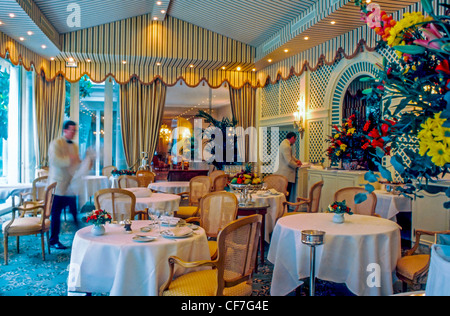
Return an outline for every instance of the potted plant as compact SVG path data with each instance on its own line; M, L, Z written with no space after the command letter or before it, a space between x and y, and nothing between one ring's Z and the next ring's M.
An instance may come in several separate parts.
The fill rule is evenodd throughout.
M100 210L95 210L89 214L89 215L86 219L87 224L88 223L93 224L92 230L92 234L96 235L94 236L99 236L104 234L105 233L105 229L104 225L108 222L110 223L112 219L111 215L107 212L105 210L99 209Z

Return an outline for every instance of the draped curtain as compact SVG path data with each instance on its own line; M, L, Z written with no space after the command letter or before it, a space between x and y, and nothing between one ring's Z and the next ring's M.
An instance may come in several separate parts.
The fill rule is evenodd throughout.
M230 95L230 99L233 116L237 119L239 127L242 127L243 131L250 131L249 138L247 141L245 135L241 133L237 132L238 140L239 156L247 162L256 162L257 156L256 154L257 142L250 140L256 139L256 134L251 133L257 130L247 129L250 127L256 127L255 121L256 111L256 89L249 84L245 84L242 88L236 89L230 86L229 91ZM245 148L245 157L242 151Z
M166 96L166 86L159 79L148 85L141 84L138 80L131 80L128 84L120 85L121 101L121 125L125 156L129 167L134 169L139 162L142 152L148 152L151 160L156 149L159 137L159 131L162 119Z
M44 76L37 75L36 78L35 100L38 142L39 158L39 167L48 166L48 151L50 142L61 135L62 131L62 125L64 117L65 95L65 80L59 76L54 80L49 82Z

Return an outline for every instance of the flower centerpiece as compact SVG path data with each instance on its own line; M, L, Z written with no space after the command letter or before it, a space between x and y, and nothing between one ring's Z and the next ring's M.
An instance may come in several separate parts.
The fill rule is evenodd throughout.
M345 200L341 202L337 201L328 206L328 213L332 213L336 214L333 217L333 222L338 223L343 223L344 221L344 214L353 215L353 213L350 208L346 205L346 201Z
M354 114L344 121L342 126L333 125L334 133L331 137L330 135L328 142L331 144L327 150L327 155L333 164L342 163L344 169L355 169L365 160L366 153L363 145L366 139L357 125L356 117Z
M424 13L420 12L405 13L400 21L395 21L391 16L386 14L379 5L373 2L369 4L362 0L356 0L355 4L360 7L362 18L372 30L381 36L381 45L389 46L397 52L397 59L389 62L385 59L383 63L383 69L376 78L372 80L372 88L363 91L368 100L378 100L382 115L379 125L376 127L385 147L376 146L376 148L392 148L390 164L407 185L399 189L402 194L409 195L414 194L430 181L438 180L450 172L450 50L449 5L436 3L436 13L431 0L421 0ZM383 152L379 149L373 159L383 178L392 182L392 175L388 168L382 165ZM370 182L376 182L380 176L369 172L365 179ZM370 184L365 186L368 192L375 190ZM383 134L383 124L386 124L389 130ZM443 207L450 208L450 202L446 202ZM450 188L446 190L446 195L450 198Z
M105 210L99 209L100 210L95 210L90 213L86 218L86 222L89 223L93 224L92 233L95 235L102 235L106 232L105 231L104 225L108 222L110 223L112 219L111 215L107 212Z
M135 172L127 169L123 170L121 170L115 169L111 171L111 173L113 176L130 175L134 175L137 173Z

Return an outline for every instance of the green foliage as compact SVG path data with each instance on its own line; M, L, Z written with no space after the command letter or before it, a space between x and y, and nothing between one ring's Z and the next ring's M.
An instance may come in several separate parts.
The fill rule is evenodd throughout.
M10 75L4 70L0 70L0 138L7 140L8 136L8 114L9 94L9 88L10 82L9 84Z

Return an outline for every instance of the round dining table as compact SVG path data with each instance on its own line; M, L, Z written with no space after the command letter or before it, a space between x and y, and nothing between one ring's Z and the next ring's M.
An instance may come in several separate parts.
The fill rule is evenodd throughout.
M395 221L396 221L396 215L402 212L412 213L412 199L407 197L382 190L375 190L374 192L377 197L377 203L375 213L380 215L383 218L389 219Z
M92 225L79 229L75 235L72 247L68 281L68 289L69 295L75 292L108 294L112 296L157 296L159 289L167 280L169 276L169 267L168 260L169 256L177 256L187 261L210 260L209 248L205 232L201 227L194 231L190 237L178 238L163 238L157 229L144 233L139 229L149 226L150 221L132 221L130 234L126 233L123 226L106 224L106 233L101 236L94 236L91 231ZM137 241L136 235L156 237L155 241L145 242ZM175 277L185 273L185 269L178 266L175 271Z
M150 183L147 187L155 191L163 193L176 194L182 193L185 192L189 192L190 188L189 186L190 182L188 181L168 181L164 182L158 182Z
M109 188L110 184L107 176L103 176L87 175L82 178L81 186L82 186L79 190L80 194L79 195L79 204L80 208L88 202L92 196L94 196L95 192L100 191L98 190Z
M153 193L150 189L146 188L138 187L140 188L124 188L133 193L136 197L136 201L135 210L139 211L147 209L164 210L170 210L174 212L178 211L181 198L179 195L160 193ZM121 210L128 210L130 201L128 198L115 198L115 202L116 208L120 213L127 213L125 212L121 212ZM104 197L101 200L101 205L108 210L113 208L111 206L112 201L108 198Z
M345 215L345 223L339 224L332 222L333 213L306 213L282 217L278 221L273 232L267 260L274 264L271 291L272 296L283 296L293 291L304 282L301 280L310 276L310 247L302 243L301 232L305 230L317 230L325 232L323 245L316 247L315 269L317 278L338 283L345 283L348 289L353 293L360 296L376 296L393 294L393 277L397 262L401 256L401 243L400 228L395 222L378 217L361 215Z
M265 216L265 234L264 239L268 244L270 241L270 236L273 231L278 218L282 216L283 212L283 204L286 200L286 196L282 193L277 193L273 194L266 191L258 191L252 194L251 202L258 204L268 204L267 212ZM234 193L239 200L240 195L239 193Z

